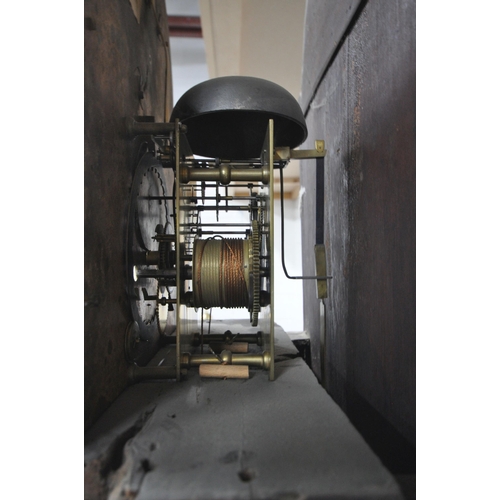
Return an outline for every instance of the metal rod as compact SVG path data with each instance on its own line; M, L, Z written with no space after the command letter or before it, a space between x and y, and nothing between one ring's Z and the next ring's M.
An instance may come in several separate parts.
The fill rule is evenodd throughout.
M270 172L269 168L240 169L234 168L227 164L224 164L217 168L198 168L194 167L190 168L184 166L181 169L181 182L186 183L193 181L218 181L225 186L233 181L238 182L238 181L261 182L267 185L270 180Z
M198 234L203 235L220 235L224 234L237 235L244 235L248 234L244 231L199 231L193 230L195 231L181 231L180 234L183 235L194 235Z
M287 271L285 263L284 226L284 221L285 217L284 212L284 199L283 176L283 168L280 168L280 197L281 219L281 256L282 266L285 276L289 279L299 279L303 280L310 279L318 280L331 279L334 277L332 276L290 276Z
M175 124L168 122L159 123L151 122L139 122L129 116L126 120L126 130L127 134L131 137L143 135L166 136L175 131ZM181 125L180 126L181 133L187 130L185 126Z
M246 200L251 201L257 198L254 196L218 196L220 197L212 196L206 196L202 199L206 201L206 200L235 201L239 201ZM184 197L180 197L181 200L190 200L197 201L202 198L199 196L186 196ZM169 197L151 197L151 199L164 199ZM148 197L143 197L146 198Z
M166 269L162 270L156 269L136 269L136 274L137 278L176 278L176 269Z
M180 175L180 124L178 119L175 119L175 174L173 188L176 198L175 202L174 217L176 240L175 244L176 252L176 268L180 269L181 263L180 254L181 256L180 247L181 242L180 237L180 231L178 226L180 214L180 202L179 197L182 191L178 179ZM181 379L181 369L180 365L181 351L181 330L180 315L179 313L181 305L181 281L180 272L176 276L176 286L177 292L176 296L177 300L176 327L176 378L179 383Z
M250 161L243 161L221 160L216 160L212 159L208 160L198 160L194 159L194 160L187 159L182 162L182 165L194 165L203 167L203 165L212 165L216 167L222 164L227 164L231 166L235 165L240 166L246 166L251 168L260 167L262 165L260 161L248 162Z
M219 342L227 344L230 344L234 341L252 343L261 346L263 345L263 339L262 332L258 332L257 334L242 334L240 333L234 334L228 330L223 334L210 334L210 342ZM194 346L200 345L200 334L195 333L193 337L192 344Z
M156 279L167 278L176 278L177 274L176 269L166 269L162 270L158 269L137 269L136 274L137 278L152 278ZM180 274L181 279L192 279L192 267L182 267Z
M208 159L204 160L190 159L186 159L181 162L181 166L189 166L194 165L202 169L204 165L209 165L214 166L208 168L215 168L221 165L238 166L246 167L255 169L256 168L260 168L263 164L259 161L239 161L220 159ZM274 168L279 168L286 165L290 160L276 160L272 162Z
M249 182L247 183L231 183L231 187L243 187L251 189L256 188L261 188L260 183L257 183ZM211 189L216 188L217 184L215 183L206 182L205 184L205 188L209 188ZM198 190L201 189L196 186L191 186L196 190ZM250 184L251 188L248 188Z
M200 211L198 212L207 211L250 211L251 207L248 205L241 206L241 205L235 206L237 205L226 207L221 207L213 205L207 206L197 206L195 207L187 205L184 205L179 208L185 211Z
M215 354L205 354L201 355L186 353L181 354L181 366L187 368L187 367L198 366L201 364L215 364L244 365L257 366L268 370L271 360L269 352L265 351L261 354L249 354L231 353L230 351L224 350L219 356Z
M199 227L221 227L221 226L225 227L229 226L234 227L249 227L252 225L249 223L230 223L232 222L225 223L219 222L221 223L199 223L194 226ZM187 223L181 223L180 226L184 227L188 227L193 226L193 224Z
M324 158L318 158L316 161L316 245L320 245L324 244Z

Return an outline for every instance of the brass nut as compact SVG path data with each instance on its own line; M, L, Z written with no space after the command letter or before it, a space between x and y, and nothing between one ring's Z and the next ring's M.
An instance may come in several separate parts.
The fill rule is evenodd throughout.
M219 167L220 176L220 180L221 184L226 185L230 184L231 180L231 168L228 164L224 164Z
M189 183L190 179L190 173L188 167L184 166L181 166L180 169L180 182L184 184L185 184Z
M222 362L222 364L232 364L232 352L228 350L223 350L220 355L220 358Z

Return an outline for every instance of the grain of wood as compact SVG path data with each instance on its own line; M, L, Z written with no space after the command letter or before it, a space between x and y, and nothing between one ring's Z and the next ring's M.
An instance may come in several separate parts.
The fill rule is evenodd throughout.
M199 367L199 373L201 377L220 378L226 378L249 379L249 367L246 365L223 365L201 364Z

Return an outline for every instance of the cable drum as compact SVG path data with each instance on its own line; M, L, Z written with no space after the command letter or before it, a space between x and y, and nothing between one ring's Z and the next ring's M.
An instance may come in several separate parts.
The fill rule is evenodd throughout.
M195 307L247 308L251 307L251 294L249 273L250 265L250 242L246 239L198 239L194 241L193 262L193 294Z

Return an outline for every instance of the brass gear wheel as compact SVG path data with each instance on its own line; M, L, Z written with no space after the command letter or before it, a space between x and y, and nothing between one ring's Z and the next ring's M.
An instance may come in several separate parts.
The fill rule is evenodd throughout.
M251 238L252 244L252 279L253 285L251 317L251 322L252 326L258 326L258 316L261 308L260 307L260 249L261 241L259 228L259 224L257 220L252 220L252 234Z

